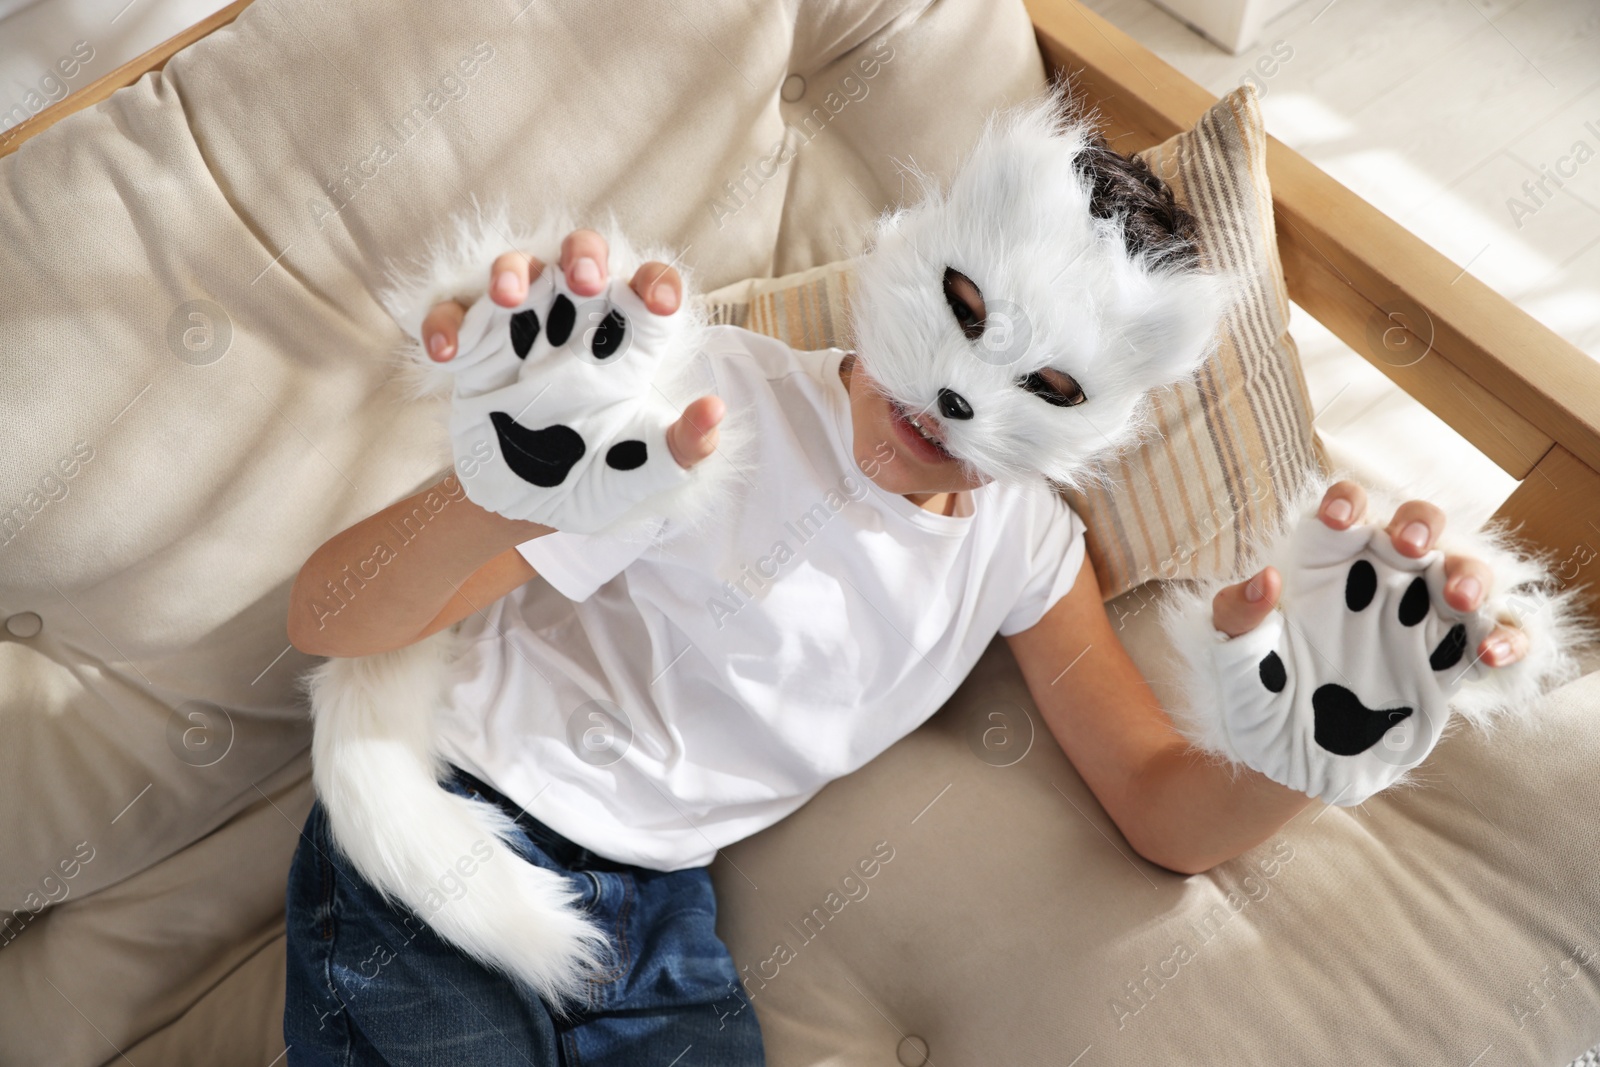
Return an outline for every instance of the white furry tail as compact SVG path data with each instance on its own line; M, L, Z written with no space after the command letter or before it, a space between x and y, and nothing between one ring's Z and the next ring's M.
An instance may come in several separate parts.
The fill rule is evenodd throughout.
M396 651L353 658L333 658L309 672L305 680L314 718L313 783L328 814L333 841L369 883L425 920L442 937L482 963L521 980L559 1012L568 998L582 1001L585 982L597 974L608 954L605 935L572 906L578 896L562 877L521 858L504 842L516 832L512 819L495 807L450 793L439 785L445 768L434 744L434 720L445 694L445 669L456 648L454 630L448 630Z

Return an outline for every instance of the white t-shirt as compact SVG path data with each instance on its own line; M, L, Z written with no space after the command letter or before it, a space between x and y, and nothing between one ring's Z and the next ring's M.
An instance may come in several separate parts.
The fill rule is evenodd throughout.
M734 327L715 327L707 345L717 393L729 407L752 409L762 428L749 490L738 506L682 537L668 527L654 546L558 532L517 546L559 596L531 581L462 624L469 643L440 722L442 752L572 841L613 860L666 871L706 865L718 850L783 819L828 783L859 768L929 718L960 684L993 639L1032 627L1072 586L1085 554L1082 522L1057 494L990 483L959 496L957 515L938 515L876 485L854 465L848 393L838 374L844 351L797 352L778 341Z

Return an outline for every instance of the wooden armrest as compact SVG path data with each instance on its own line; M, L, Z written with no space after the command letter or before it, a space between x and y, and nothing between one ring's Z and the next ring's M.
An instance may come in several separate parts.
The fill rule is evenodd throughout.
M172 55L224 25L232 22L252 0L236 0L164 42L72 93L30 118L0 133L0 158L14 152L23 142L69 115L106 99L116 90L131 85L149 71L162 69Z
M1594 575L1583 571L1600 537L1600 364L1269 134L1267 152L1280 256L1291 299L1521 482L1496 515L1521 524L1519 534L1530 546L1556 552L1559 574L1569 582L1594 583ZM1095 104L1118 151L1136 152L1191 127L1218 98L1076 0L1025 0L1047 65L1066 72L1079 92ZM1600 617L1600 599L1590 598L1591 609Z

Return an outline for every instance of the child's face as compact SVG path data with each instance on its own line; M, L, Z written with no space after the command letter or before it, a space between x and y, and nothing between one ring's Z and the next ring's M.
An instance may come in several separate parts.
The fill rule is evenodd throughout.
M991 478L965 472L962 463L930 446L895 410L854 356L846 356L840 367L840 376L849 391L853 432L853 452L858 467L883 489L899 494L961 492L987 483ZM922 423L930 432L939 433L934 420L928 419Z

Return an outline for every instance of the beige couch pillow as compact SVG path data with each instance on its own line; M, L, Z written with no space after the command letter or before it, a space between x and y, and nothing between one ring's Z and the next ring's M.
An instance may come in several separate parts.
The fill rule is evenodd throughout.
M1288 332L1289 298L1276 243L1272 198L1266 166L1266 137L1256 88L1247 82L1220 99L1193 127L1137 155L1173 187L1176 197L1197 219L1202 252L1207 261L1247 278L1244 297L1222 324L1220 349L1191 380L1158 392L1151 414L1161 437L1111 462L1111 488L1066 496L1089 525L1089 549L1109 598L1156 578L1198 578L1234 574L1243 563L1248 543L1280 522L1280 510L1313 471L1325 472L1330 467L1313 430L1313 414L1294 342Z
M1193 578L1232 573L1252 535L1277 523L1282 500L1291 499L1310 469L1327 470L1293 340L1288 333L1288 295L1277 250L1265 156L1265 136L1255 88L1246 84L1219 100L1194 128L1140 154L1198 219L1201 249L1208 262L1239 271L1246 280L1245 297L1223 323L1221 347L1192 380L1158 392L1151 411L1160 434L1108 461L1109 487L1064 494L1088 526L1088 545L1107 600L1155 578ZM847 346L852 270L846 261L783 277L741 282L702 296L711 319L775 336L799 349Z

